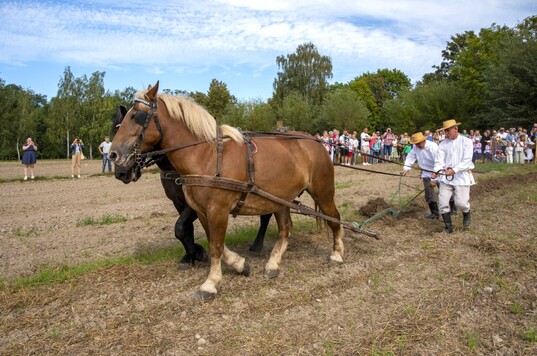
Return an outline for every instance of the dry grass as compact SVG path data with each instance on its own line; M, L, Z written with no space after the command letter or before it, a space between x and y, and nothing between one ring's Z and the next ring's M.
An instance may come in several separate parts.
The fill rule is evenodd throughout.
M306 234L295 230L283 261L280 276L272 281L263 278L263 267L274 241L270 236L263 251L260 255L250 254L245 244L233 248L250 260L253 272L249 278L236 275L228 268L224 268L224 278L217 299L207 305L196 302L192 296L207 275L207 266L179 273L173 261L146 265L115 266L83 275L65 283L29 288L3 288L0 292L0 354L213 354L226 355L247 354L340 355L363 354L379 355L406 354L536 354L537 306L537 248L533 218L536 214L537 173L530 173L489 180L472 189L473 222L470 231L461 231L462 215L455 218L456 233L444 235L441 222L422 219L426 204L419 198L398 219L388 216L366 227L381 234L380 242L366 237L347 235L345 263L339 267L328 264L330 245L325 232ZM347 205L350 215L364 205L366 194L359 180L372 184L373 175L361 175L350 185L340 189L339 203ZM338 180L355 179L344 171L338 171ZM386 191L386 187L374 187L369 190ZM295 220L308 218L294 216Z

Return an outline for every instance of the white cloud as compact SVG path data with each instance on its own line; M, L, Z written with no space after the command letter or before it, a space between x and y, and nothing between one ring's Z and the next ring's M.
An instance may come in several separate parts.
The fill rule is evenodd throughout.
M393 1L389 0L296 0L292 1L280 0L254 1L240 0L217 0L201 2L192 0L170 1L163 3L134 0L127 2L112 0L74 1L70 2L56 1L19 0L0 3L0 13L3 23L0 29L0 64L17 65L39 61L54 63L94 65L113 69L144 65L151 74L208 72L213 66L224 72L240 76L242 66L255 77L275 66L276 55L292 53L301 43L312 42L317 46L320 53L332 57L335 73L353 77L367 71L374 71L379 68L398 68L415 80L440 61L440 52L452 35L468 30L477 30L495 23L511 26L533 14L537 8L532 1L506 1L486 0L472 2L459 0L447 2L424 0Z

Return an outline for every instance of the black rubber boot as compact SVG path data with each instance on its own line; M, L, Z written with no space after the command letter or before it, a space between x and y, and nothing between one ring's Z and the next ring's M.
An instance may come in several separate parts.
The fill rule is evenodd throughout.
M463 211L463 226L464 228L468 228L470 226L471 220L471 215L469 210L468 212L464 213Z
M444 222L445 226L445 230L443 230L447 233L453 233L453 227L450 213L444 213L442 215Z
M450 214L453 216L457 215L457 206L455 204L454 200L450 200L450 204L449 202L450 208Z
M439 213L438 204L435 202L432 202L428 203L431 212L428 216L427 214L426 217L428 219L438 219L440 214Z

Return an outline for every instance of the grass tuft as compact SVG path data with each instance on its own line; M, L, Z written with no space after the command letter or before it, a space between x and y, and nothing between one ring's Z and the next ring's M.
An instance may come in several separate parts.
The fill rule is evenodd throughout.
M78 220L76 226L99 225L108 225L110 224L126 222L128 220L127 217L120 215L105 215L98 219L94 219L93 217L89 217L83 218Z

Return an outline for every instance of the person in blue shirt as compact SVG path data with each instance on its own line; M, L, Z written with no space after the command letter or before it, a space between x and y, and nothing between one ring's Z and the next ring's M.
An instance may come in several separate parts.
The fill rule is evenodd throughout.
M37 144L36 146L31 137L28 137L26 143L22 147L23 152L22 157L22 162L21 162L24 166L24 180L28 180L28 172L29 170L31 180L35 178L34 173L34 166L36 162L36 158Z

